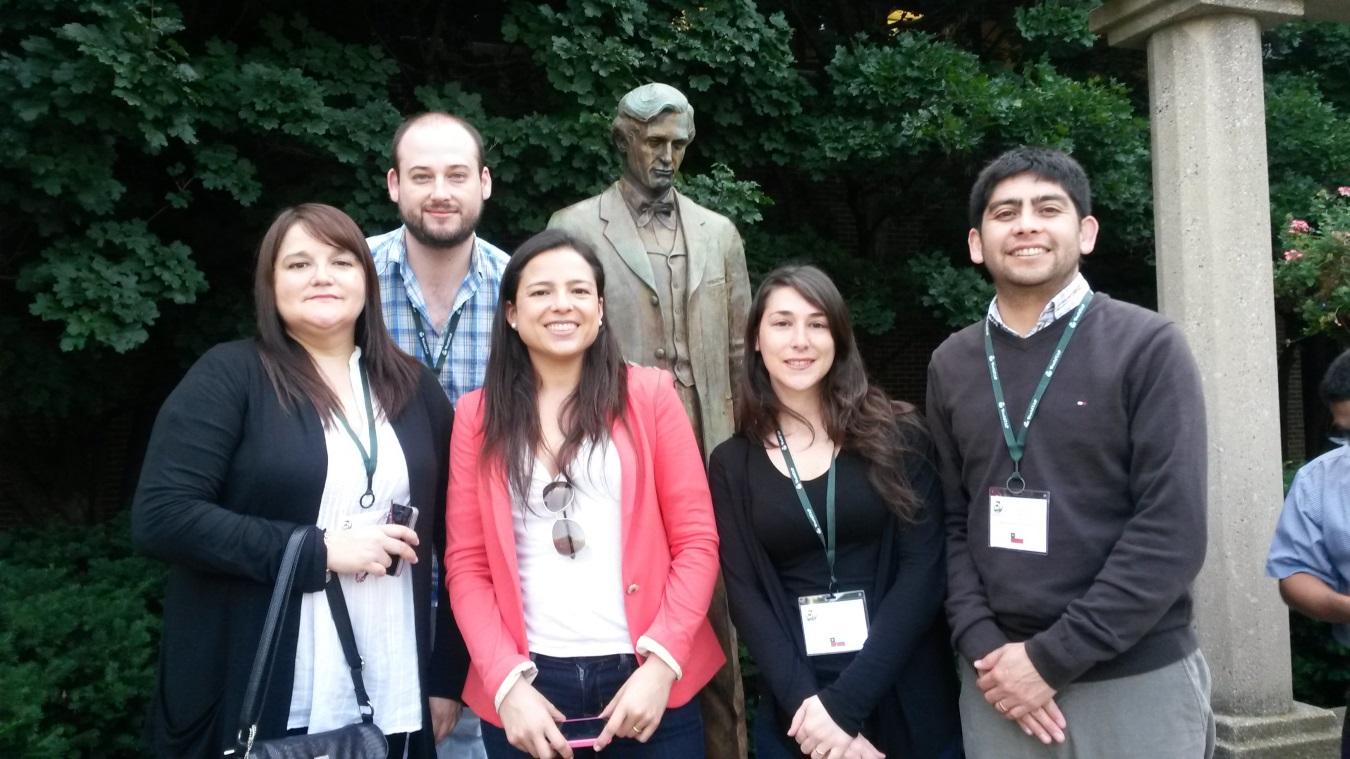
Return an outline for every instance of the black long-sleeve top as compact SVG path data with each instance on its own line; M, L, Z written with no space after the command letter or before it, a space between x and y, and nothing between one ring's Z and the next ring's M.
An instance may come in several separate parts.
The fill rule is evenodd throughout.
M847 449L839 457L837 481L838 556L835 569L842 589L866 591L870 633L862 649L854 653L807 657L796 599L828 590L827 564L821 544L807 521L789 478L773 466L764 447L738 435L718 446L710 459L710 479L721 544L721 560L733 621L759 667L762 696L773 701L783 726L804 699L817 694L832 719L850 734L858 734L866 724L881 731L868 737L887 755L910 757L936 756L951 744L959 730L956 713L954 670L941 609L945 585L940 488L933 467L922 454L907 454L905 464L914 488L924 505L919 521L902 524L867 480L867 461ZM818 519L825 528L825 475L804 483ZM915 440L913 450L927 451L927 440Z
M927 415L939 457L947 508L949 596L946 606L957 649L973 661L1010 641L1025 641L1028 656L1043 679L1056 689L1078 680L1102 680L1149 671L1178 660L1197 648L1190 588L1203 563L1206 546L1206 447L1204 403L1198 370L1179 330L1163 316L1097 293L1059 363L1029 429L1021 471L1030 490L1049 491L1047 554L1037 554L989 547L989 488L1004 486L1013 468L1001 429L986 363L982 323L969 326L946 340L933 355L929 369ZM1010 420L1020 420L1070 318L1065 317L1025 339L994 327L991 333Z
M285 410L264 371L254 341L236 341L211 348L189 371L164 404L155 423L133 505L132 537L139 550L169 562L157 683L151 709L149 731L153 753L165 756L217 756L234 742L245 687L285 545L296 525L315 525L328 468L324 426L312 405ZM411 500L420 509L418 561L413 567L414 620L424 694L424 726L431 726L425 695L459 698L469 659L442 586L434 621L430 615L432 557L443 554L448 447L453 412L433 376L425 371L417 393L391 422L407 462ZM260 739L286 733L301 604L293 603L284 624L258 733ZM299 592L317 592L325 585L326 549L316 526L300 556L295 585ZM430 729L423 744L411 747L418 756L431 756Z

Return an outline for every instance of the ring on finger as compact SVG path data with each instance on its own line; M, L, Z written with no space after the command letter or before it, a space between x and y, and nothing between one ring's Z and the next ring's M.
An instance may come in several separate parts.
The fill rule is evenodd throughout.
M641 735L645 730L645 726L640 724L633 724L632 730L634 735Z
M998 711L1002 713L1007 713L1007 708L1002 700L1000 700L995 705Z

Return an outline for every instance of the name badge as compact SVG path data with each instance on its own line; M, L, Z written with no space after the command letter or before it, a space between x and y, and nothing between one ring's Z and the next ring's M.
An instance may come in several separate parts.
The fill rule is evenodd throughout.
M803 596L798 598L807 656L853 652L860 650L868 635L868 622L864 591L857 590L830 594Z
M1048 551L1048 492L1025 490L1013 495L1005 488L991 488L989 503L989 547L1044 554Z

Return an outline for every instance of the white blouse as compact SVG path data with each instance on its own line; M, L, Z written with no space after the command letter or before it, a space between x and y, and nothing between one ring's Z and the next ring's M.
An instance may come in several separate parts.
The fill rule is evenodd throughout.
M386 734L418 731L422 726L421 689L417 656L412 569L407 566L400 576L369 576L359 583L354 575L339 574L342 591L350 613L356 645L364 664L362 673L378 727ZM328 469L316 525L324 530L338 531L385 522L391 503L408 504L410 496L407 464L394 429L380 408L377 399L371 398L376 416L377 466L373 481L374 505L364 509L358 503L367 486L365 466L356 445L339 421L332 419L325 429ZM351 677L324 591L303 594L288 729L307 726L310 734L337 728L360 720ZM348 366L354 401L346 411L346 419L369 453L369 431L359 368L360 348L355 349ZM418 520L432 518L423 513Z
M585 537L585 546L571 558L556 551L551 532L559 518L545 507L541 491L554 479L536 458L526 504L513 504L513 519L527 641L531 652L558 657L573 657L633 653L624 604L622 570L621 465L615 444L607 439L597 446L584 442L569 467L574 499L565 511L567 517L579 525Z

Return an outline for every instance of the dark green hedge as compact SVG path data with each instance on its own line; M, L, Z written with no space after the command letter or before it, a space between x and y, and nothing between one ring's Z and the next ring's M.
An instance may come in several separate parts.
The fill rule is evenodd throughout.
M100 525L79 528L60 526L0 533L0 694L0 756L114 757L139 755L146 706L152 689L159 632L164 565L132 554L126 517Z

